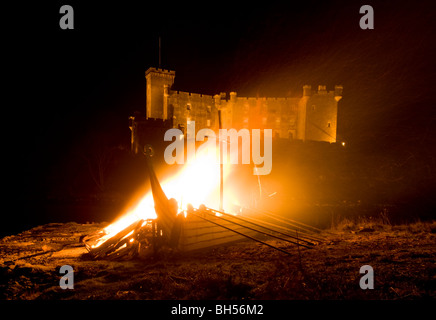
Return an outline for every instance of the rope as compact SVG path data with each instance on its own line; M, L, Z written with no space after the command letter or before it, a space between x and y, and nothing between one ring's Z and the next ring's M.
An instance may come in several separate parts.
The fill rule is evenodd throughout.
M240 232L215 222L196 214L197 213L191 213L191 214L204 220L216 225L233 232L238 234L242 236L247 238L265 245L269 247L279 251L288 255L293 255L289 252L284 250L269 244L258 239L252 237Z
M260 230L246 226L230 220L220 217L219 218L221 219L228 222L245 228L274 238L294 244L303 246L307 248L312 248L308 246L297 242L291 241L288 239L282 238ZM216 217L216 216L210 213L206 212L205 213L207 214Z
M251 220L257 222L274 227L275 228L282 229L286 231L287 232L291 232L295 231L297 234L299 231L300 239L302 234L303 236L301 237L317 242L323 242L326 240L319 237L314 236L306 231L301 231L303 230L298 231L298 228L293 229L268 222L263 220L257 219L252 217L244 216L244 219L249 220Z
M244 207L244 209L248 209L248 210L269 216L274 219L298 228L303 229L312 229L312 233L314 231L318 232L322 232L322 230L312 226L293 220L288 218L280 217L268 211L263 211Z
M233 218L240 220L265 229L294 239L308 243L312 245L314 244L313 242L294 236L266 227L237 216L234 216L224 212L209 208L207 208L211 210L227 216L231 216Z

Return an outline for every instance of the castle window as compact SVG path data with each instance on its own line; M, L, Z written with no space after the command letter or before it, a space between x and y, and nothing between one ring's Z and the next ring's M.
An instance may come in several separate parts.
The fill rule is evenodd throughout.
M186 110L191 110L191 105L192 104L188 103L186 108L188 109Z
M267 117L262 117L262 125L266 125L267 123Z
M249 122L249 121L248 117L244 117L242 123L243 123L242 126L244 128L248 128Z
M210 127L211 121L210 119L207 119L206 124L206 126Z
M206 108L208 113L211 113L211 106L207 106L207 108Z
M329 122L328 121L327 127L330 128L331 127L331 123Z

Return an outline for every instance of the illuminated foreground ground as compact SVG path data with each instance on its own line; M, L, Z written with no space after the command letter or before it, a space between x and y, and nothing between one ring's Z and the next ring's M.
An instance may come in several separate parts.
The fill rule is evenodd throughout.
M436 297L436 224L418 224L403 226L378 225L367 228L356 226L324 235L330 241L313 249L300 248L300 253L295 246L277 241L270 242L295 254L290 257L254 242L244 242L189 254L163 252L156 259L122 262L86 260L80 255L86 251L78 242L80 237L102 227L102 225L69 223L43 225L17 235L7 237L0 240L0 299L227 299L427 299ZM362 290L359 285L360 267L367 264L373 267L375 275L375 290ZM59 287L60 267L67 264L74 268L75 281L73 290L63 290Z

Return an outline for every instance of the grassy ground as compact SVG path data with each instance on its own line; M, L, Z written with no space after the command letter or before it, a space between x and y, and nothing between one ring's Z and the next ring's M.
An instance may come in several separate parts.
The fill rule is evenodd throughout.
M164 299L300 299L304 300L347 299L357 300L402 299L436 299L436 222L393 226L386 220L380 219L376 221L369 220L353 221L343 220L321 235L327 240L313 249L300 248L282 241L267 241L272 244L291 252L290 257L261 244L247 241L191 253L161 252L155 257L144 260L121 261L91 261L82 254L87 251L79 244L79 237L103 227L97 224L48 224L0 240L0 299ZM74 268L74 290L62 290L59 286L59 268L66 263ZM374 272L374 290L362 290L358 284L362 275L359 271L362 265L372 265Z

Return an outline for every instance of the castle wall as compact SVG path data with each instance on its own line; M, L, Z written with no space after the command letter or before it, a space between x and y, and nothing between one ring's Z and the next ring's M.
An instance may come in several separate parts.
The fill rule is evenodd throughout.
M310 96L307 102L306 126L305 135L307 140L322 141L326 141L331 143L336 142L338 101L341 99L337 91L327 91L324 86L319 86L317 93Z
M147 102L146 111L146 118L153 118L167 120L168 116L167 106L165 105L164 100L168 90L172 85L174 81L175 76L175 72L161 69L149 68L146 72L146 104Z
M232 110L232 124L233 128L238 129L246 128L249 129L273 129L273 136L278 136L284 138L296 138L298 102L299 98L264 98L242 97L237 97L233 103L230 102Z
M168 114L173 120L173 127L182 127L186 128L186 124L188 120L195 120L196 130L197 131L202 128L210 128L214 130L218 129L217 113L219 112L216 109L213 96L177 91L170 91L168 98Z
M303 96L296 98L271 98L239 97L236 92L230 92L228 98L224 92L213 96L179 91L174 91L170 89L174 81L175 72L151 68L146 71L147 87L147 105L146 118L154 118L172 121L172 128L185 128L188 120L195 121L196 132L203 128L209 128L217 132L219 123L218 110L221 110L223 128L248 129L273 129L273 137L292 139L336 142L337 118L337 104L342 96L342 86L335 86L335 90L328 92L324 86L319 86L317 91L313 92L310 86L303 86Z
M229 100L222 99L220 95L212 96L177 91L172 91L168 98L169 114L173 121L173 127L186 127L187 120L195 120L196 131L203 128L210 128L215 131L218 130L218 110L220 109L222 113L223 128L234 128L238 130L243 128L252 129L273 129L273 135L285 138L296 138L297 124L297 115L299 98L265 98L237 97L236 93L232 93Z

